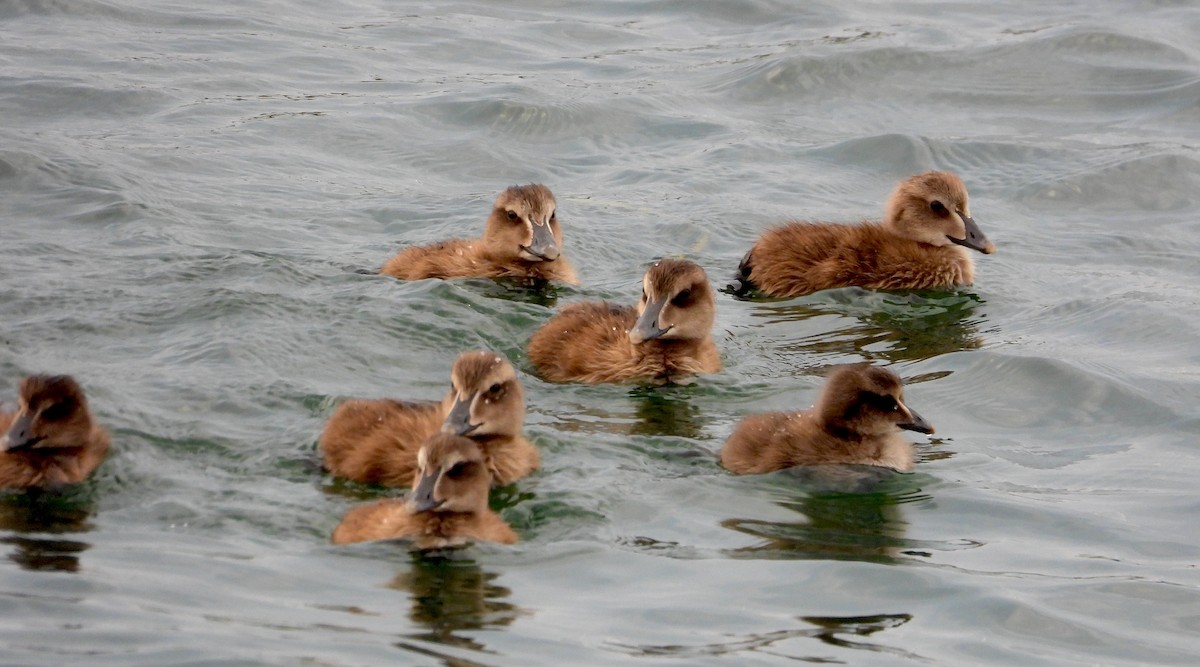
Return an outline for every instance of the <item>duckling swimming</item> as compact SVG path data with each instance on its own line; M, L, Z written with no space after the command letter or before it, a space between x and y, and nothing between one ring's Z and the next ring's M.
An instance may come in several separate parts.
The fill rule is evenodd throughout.
M325 467L332 473L355 481L407 487L417 466L417 452L423 442L438 431L470 437L481 447L488 468L496 485L505 485L529 474L538 468L540 461L538 449L521 435L525 407L522 387L511 364L495 352L471 351L460 355L453 366L450 391L442 401L350 400L340 405L328 421L320 438Z
M636 381L687 383L695 374L718 372L721 368L720 356L711 336L715 313L714 294L704 270L692 262L675 259L662 259L649 268L643 277L643 294L636 308L601 302L578 303L567 306L538 330L531 339L528 350L529 358L547 381L593 383Z
M877 289L930 289L972 284L974 275L973 260L967 248L991 255L996 247L983 233L970 215L967 190L959 177L949 172L927 172L902 181L888 199L883 222L846 225L825 223L795 222L771 229L763 234L743 259L738 269L743 291L753 287L770 296L797 296L832 288L854 286Z
M80 385L70 376L33 375L22 378L19 387L19 409L14 413L0 414L0 488L22 488L55 486L77 483L86 479L105 457L111 441L106 430L95 423Z
M731 472L742 474L771 472L794 466L826 464L857 464L879 466L905 472L913 470L914 458L913 446L898 435L900 428L928 434L935 432L933 427L904 403L901 380L890 370L868 364L854 364L836 369L827 379L816 403L811 409L797 413L767 413L749 416L740 422L721 450L721 464Z
M434 435L421 446L417 455L417 469L411 484L412 490L405 499L388 499L350 509L333 533L332 541L336 544L409 537L418 549L436 549L463 545L473 539L508 544L517 542L517 535L503 519L488 507L488 494L491 481L484 455L477 443L461 436L441 433Z
M433 278L493 278L508 277L578 284L574 267L561 255L562 233L556 213L556 200L548 187L538 184L509 187L498 196L486 224L484 237L476 239L454 239L427 245L406 248L384 264L379 273L406 280Z

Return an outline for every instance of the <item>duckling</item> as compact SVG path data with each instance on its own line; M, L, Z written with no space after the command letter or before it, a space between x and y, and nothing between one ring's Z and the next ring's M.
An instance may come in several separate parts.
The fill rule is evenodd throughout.
M56 486L81 482L102 462L111 443L106 430L93 421L83 390L71 376L32 375L22 379L19 386L19 407L15 413L0 414L0 476L0 488L23 488Z
M914 455L912 445L898 435L899 429L931 434L935 428L904 403L901 380L890 370L868 364L855 364L837 368L827 379L816 403L810 410L794 413L775 412L749 416L741 421L720 451L722 466L737 474L766 473L794 466L825 464L857 464L879 466L905 472L913 470Z
M505 485L529 474L538 468L540 461L538 449L521 435L524 413L523 389L511 364L498 354L485 351L470 351L459 355L452 369L450 391L442 401L351 400L341 404L328 421L320 438L325 467L336 475L360 482L405 487L410 483L417 464L417 452L422 442L439 431L469 437L480 445L493 480L498 485Z
M853 286L877 289L930 289L972 284L974 276L974 264L967 248L991 255L996 247L983 233L970 215L967 190L959 177L951 173L931 171L902 181L889 198L883 222L846 225L825 223L795 222L765 231L738 266L742 292L752 288L773 296L798 296L830 288Z
M406 280L433 278L488 278L511 277L542 281L557 281L577 285L578 279L572 266L562 255L562 234L556 212L556 201L549 188L540 184L508 187L496 199L481 239L454 239L426 245L406 248L385 263L379 273Z
M488 507L490 476L484 454L477 443L467 438L451 434L441 433L432 436L420 448L416 456L417 466L411 485L413 491L404 499L389 499L352 508L332 533L332 543L339 544L398 538L411 538L418 549L432 549L459 546L473 539L508 544L517 542L517 535L503 519Z
M601 302L578 303L565 307L537 331L531 339L528 350L529 358L546 380L592 383L636 381L688 383L694 374L718 372L721 368L720 356L710 335L715 315L714 294L704 269L689 261L663 258L651 266L644 275L641 300L636 308Z

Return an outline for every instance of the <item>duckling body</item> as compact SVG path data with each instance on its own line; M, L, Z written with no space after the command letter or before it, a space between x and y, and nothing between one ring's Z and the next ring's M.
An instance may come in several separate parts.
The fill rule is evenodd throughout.
M557 281L577 285L578 279L572 265L561 255L562 235L556 213L556 201L550 190L541 183L510 187L498 196L486 224L484 236L476 239L454 239L405 249L385 263L379 273L405 280L432 278L496 278L507 277L540 281Z
M106 430L95 423L80 385L72 377L37 375L23 378L19 387L19 407L15 413L0 414L0 468L0 487L13 489L57 486L82 482L103 461L111 442Z
M740 474L765 473L795 466L829 464L856 464L878 466L905 472L913 470L914 454L912 445L898 434L901 429L931 434L934 428L904 403L901 380L890 370L865 364L840 367L829 376L814 408L796 413L776 412L749 416L740 422L721 450L721 464L732 472Z
M528 351L530 359L546 380L559 382L574 381L588 383L640 381L659 383L687 382L696 374L718 372L721 368L720 356L710 334L715 312L715 299L706 274L698 265L684 260L664 259L651 266L644 276L642 300L636 308L600 302L573 304L564 308L537 331L531 339Z
M388 499L350 509L333 533L332 541L336 544L399 538L410 538L418 550L460 546L475 539L512 545L518 539L516 533L487 505L490 477L483 453L478 444L469 439L449 434L435 434L420 447L411 493L404 499Z
M970 216L966 187L956 175L946 172L927 172L901 182L888 200L884 221L851 225L805 222L791 223L766 231L742 260L739 270L743 285L773 296L797 296L832 288L854 286L877 289L931 289L973 284L974 267L970 249L991 255L996 248Z
M505 485L531 473L540 466L540 456L536 447L521 435L524 413L523 390L511 364L495 353L475 351L463 353L456 361L451 376L451 390L441 402L410 402L385 399L347 401L338 407L328 421L320 439L320 446L326 468L335 475L360 482L404 487L410 485L416 466L417 452L424 441L439 431L467 436L479 444L496 485Z

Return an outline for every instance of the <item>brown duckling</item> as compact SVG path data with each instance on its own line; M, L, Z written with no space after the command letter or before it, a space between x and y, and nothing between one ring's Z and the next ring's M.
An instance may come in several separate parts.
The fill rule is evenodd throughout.
M522 387L511 364L495 352L471 351L460 355L453 366L450 391L442 401L351 400L341 404L328 421L320 438L325 467L336 475L360 482L407 487L417 466L417 452L422 443L438 431L469 437L481 446L491 476L497 485L505 485L529 474L538 468L540 461L538 449L521 435L525 408Z
M689 261L663 258L651 266L644 275L642 296L637 308L601 302L586 302L567 306L540 328L531 339L528 350L529 358L546 380L592 383L638 381L687 383L695 373L717 373L721 368L720 356L711 336L715 313L715 298L706 274L701 267Z
M855 364L837 368L827 379L816 403L811 409L797 413L774 412L749 416L740 422L721 450L721 464L732 472L740 474L771 472L794 466L825 464L857 464L879 466L905 472L913 470L914 448L899 435L900 428L928 434L935 432L933 427L904 403L901 379L890 370L868 364Z
M412 490L405 499L388 499L352 508L332 533L332 541L336 544L409 537L418 549L432 549L458 546L475 539L513 545L518 536L503 519L488 507L488 494L491 481L484 455L477 443L461 436L441 433L432 436L420 448L417 455L417 468L411 483Z
M19 388L19 407L15 413L0 414L0 488L23 488L56 486L81 482L101 463L109 448L110 439L106 430L93 421L83 390L71 376L34 375L22 378Z
M385 263L379 273L406 280L433 278L493 278L508 277L578 284L578 279L572 266L562 255L562 233L556 213L556 200L548 187L539 184L509 187L498 196L486 224L484 237L475 239L455 239L405 249Z
M959 177L949 172L927 172L902 181L889 198L883 222L848 225L826 223L794 222L766 231L741 261L738 272L744 289L753 288L772 296L798 296L830 288L853 286L877 289L930 289L972 284L974 268L969 249L991 255L996 247L983 233L970 215L967 190Z

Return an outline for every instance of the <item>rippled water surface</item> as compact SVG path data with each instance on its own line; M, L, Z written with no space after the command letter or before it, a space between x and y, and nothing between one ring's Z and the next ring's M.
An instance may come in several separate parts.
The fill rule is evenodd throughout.
M115 443L94 481L64 494L0 496L0 662L13 665L251 665L946 664L1195 664L1200 633L1198 402L1200 395L1200 10L1190 3L656 2L149 2L142 0L8 0L0 5L0 379L8 401L21 374L51 371L77 375ZM556 306L589 297L633 301L645 263L666 254L694 259L722 286L759 231L789 217L848 220L876 217L896 180L932 167L960 172L971 191L973 214L1000 251L977 259L977 285L957 292L899 293L835 290L790 300L739 300L720 294L715 334L727 369L688 388L550 386L530 375L523 343ZM334 548L327 537L346 508L389 491L334 481L317 466L315 438L334 405L347 396L440 397L459 351L495 348L526 371L527 432L543 451L544 469L492 498L523 541L422 559L391 543ZM919 444L919 470L848 490L817 474L731 477L713 456L738 419L749 412L808 406L828 365L862 360L888 365L909 380L908 399L939 431ZM485 280L402 282L366 274L405 244L476 234L500 188L533 180L553 188L582 286L535 293Z

